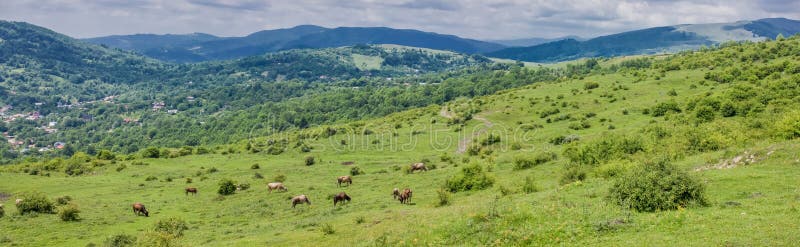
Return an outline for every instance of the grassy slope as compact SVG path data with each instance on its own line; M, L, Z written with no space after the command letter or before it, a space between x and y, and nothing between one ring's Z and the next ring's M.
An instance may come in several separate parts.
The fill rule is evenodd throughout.
M302 165L304 154L292 151L276 156L261 154L214 154L167 159L147 160L150 166L131 166L121 172L114 171L115 165L98 168L95 175L68 178L57 175L50 178L13 173L0 173L0 192L42 191L52 198L69 194L81 208L83 221L76 223L62 223L54 215L14 216L13 197L5 200L7 216L1 219L3 244L41 246L54 244L76 246L101 242L108 236L123 233L139 236L158 219L176 216L187 220L191 228L180 241L188 245L311 245L315 243L371 245L423 245L491 244L642 245L668 246L683 245L789 245L800 241L799 223L797 219L800 194L796 180L800 173L797 151L799 141L753 141L735 144L724 150L688 156L675 163L688 171L752 149L765 159L754 164L728 169L691 172L706 184L710 206L652 213L629 212L605 200L611 181L591 174L587 181L558 185L564 158L523 171L512 171L511 159L517 154L551 149L560 155L561 147L546 143L551 137L575 133L588 141L609 129L597 119L611 119L618 132L636 132L651 122L663 120L641 114L641 110L671 97L680 102L708 91L725 90L730 84L694 84L703 80L704 69L666 72L665 77L637 82L634 77L618 73L530 86L476 99L484 103L479 114L494 123L487 133L499 134L503 141L490 157L497 183L489 190L456 194L450 206L436 207L436 189L461 169L438 159L445 153L459 161L463 158L480 159L454 153L459 140L483 128L481 121L471 120L461 133L446 125L437 106L395 114L384 118L361 122L376 133L369 135L338 135L307 142L315 148L310 154L318 158L318 164L310 167ZM562 108L562 113L582 114L594 111L598 116L589 119L592 128L578 131L568 129L568 120L546 125L536 112L551 105L540 100L547 96L554 98L562 94L566 103L576 102L580 109ZM223 178L249 182L254 188L216 201L216 183ZM354 184L349 188L336 189L335 178L348 173L350 167L338 164L344 161L354 161L368 173L354 177ZM392 167L404 165L429 158L438 168L425 173L408 175ZM412 205L401 205L389 196L393 187L411 187L415 191ZM288 193L267 193L265 186L277 174L287 174ZM344 190L355 199L348 205L334 209L328 195ZM144 202L151 210L151 218L135 217L129 209L133 201ZM291 209L288 196L306 193L314 204ZM534 176L541 191L529 194L519 192L525 176ZM201 192L197 197L183 195L184 177L192 177ZM607 231L598 228L602 223L618 219L628 222ZM582 91L585 81L599 82L601 86L590 93ZM543 124L545 128L528 131L517 130L521 124ZM323 224L330 224L336 232L328 236L319 230ZM522 151L512 151L503 147L514 142L523 144ZM195 176L202 168L218 168L220 172ZM518 191L503 197L498 190L501 186ZM619 99L612 103L600 96L605 91ZM610 91L617 82L630 90ZM397 122L402 124L397 137L391 135ZM254 172L263 173L265 180L251 178ZM261 163L261 170L250 170L252 163ZM144 182L151 175L159 177L159 181ZM742 206L725 206L728 201L739 202ZM171 183L162 180L169 176L176 178ZM666 96L672 88L678 96ZM530 99L538 99L539 103L530 106ZM339 144L343 138L349 143L345 147ZM571 89L581 90L572 96ZM412 136L414 130L423 132Z

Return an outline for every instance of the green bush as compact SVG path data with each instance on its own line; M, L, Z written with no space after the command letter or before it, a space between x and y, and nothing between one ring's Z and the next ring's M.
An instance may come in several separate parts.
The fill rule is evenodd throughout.
M118 172L119 172L127 168L128 167L124 164L120 164L119 166L114 169Z
M96 156L98 159L105 160L114 160L116 157L114 153L108 150L104 150L106 149L99 151Z
M309 156L305 157L305 165L307 166L311 166L315 164L316 162L315 163L315 158L312 156Z
M600 138L584 143L573 143L564 149L564 156L568 158L572 163L584 165L596 165L604 163L610 160L627 158L631 155L639 152L644 151L644 145L641 137L633 135L629 136L617 135L607 135Z
M320 230L326 235L334 234L335 232L335 230L332 225L331 225L327 223L322 223L320 227Z
M257 172L255 174L254 172L253 178L256 179L262 179L264 178L263 175Z
M587 176L586 172L581 167L576 165L571 165L573 166L568 166L559 181L559 183L563 185L578 181L583 181Z
M473 164L463 167L461 173L446 180L445 186L450 192L454 192L476 190L482 190L490 187L495 183L495 179L485 172L482 166L474 162Z
M56 200L56 204L59 205L66 205L73 199L69 196L61 196L63 197L58 197Z
M499 136L491 134L489 134L486 138L481 141L481 145L484 146L488 146L497 143L499 143L501 140Z
M237 188L240 190L246 190L250 188L250 184L248 183L241 183L237 185Z
M350 174L353 176L360 175L366 174L365 173L361 168L357 166L352 166L350 170Z
M73 176L78 176L87 173L91 171L91 168L87 165L83 163L83 162L70 160L66 166L64 171L66 175Z
M54 204L43 194L38 192L23 193L20 197L23 201L17 205L17 209L20 214L27 214L32 212L43 213L53 213L55 208Z
M171 235L177 237L183 236L183 232L189 229L187 223L183 220L175 217L171 217L166 219L160 220L156 223L153 229L154 231Z
M75 204L69 204L59 208L58 217L63 221L77 221L80 219L79 215L80 211Z
M658 104L651 109L652 116L657 117L663 116L667 114L666 113L670 112L674 112L679 113L682 111L681 109L676 102L672 101L670 102L663 102Z
M4 208L2 207L0 207L0 218L4 217L5 213Z
M254 169L260 169L260 165L258 164L254 164L249 168Z
M286 176L283 174L280 174L276 175L273 179L273 181L278 182L285 182L286 180Z
M437 206L445 206L450 204L452 195L451 192L443 188L441 188L437 190L438 201Z
M153 181L158 180L158 178L154 176L150 175L152 176L148 176L145 180L146 181Z
M800 111L796 111L785 114L781 120L777 122L776 127L779 136L788 139L792 139L800 137Z
M235 184L232 180L228 179L224 179L219 182L219 185L218 194L223 195L229 195L234 194L236 190L236 186Z
M585 90L589 90L599 88L600 85L596 82L585 82L584 84L584 88Z
M124 247L135 246L137 239L135 236L124 234L117 234L106 239L103 245L103 246L108 247Z
M665 161L640 165L616 179L609 192L609 198L616 203L624 207L636 210L642 212L650 212L664 210L671 210L680 207L685 207L693 205L706 205L705 192L704 186L696 179L686 172L679 169Z
M556 159L558 157L555 153L547 151L548 152L540 152L531 157L525 156L519 156L515 157L513 162L514 164L513 169L518 170L527 169L538 165L543 164Z
M533 193L539 191L539 189L535 182L535 180L533 176L527 176L522 187L522 191L529 194L529 193Z
M146 149L145 149L141 152L141 156L144 158L159 158L160 154L161 153L159 149L155 147L150 147Z

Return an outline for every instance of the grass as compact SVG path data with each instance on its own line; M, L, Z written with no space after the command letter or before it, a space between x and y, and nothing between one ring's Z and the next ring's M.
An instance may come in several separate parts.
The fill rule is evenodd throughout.
M800 242L800 224L797 220L800 194L795 178L800 177L800 140L779 140L766 137L735 142L717 151L688 153L673 162L705 183L710 206L649 213L628 211L606 199L612 180L590 172L586 180L560 185L559 180L568 161L562 154L564 146L549 143L555 136L578 135L581 141L601 138L606 132L637 133L645 126L671 124L670 120L641 114L644 109L671 99L679 102L729 88L732 84L704 83L704 69L665 72L657 81L651 76L644 80L622 73L596 75L528 86L484 97L452 103L446 107L457 110L456 104L475 104L491 126L477 137L471 135L487 127L483 121L471 120L464 127L446 125L446 118L438 114L443 106L434 106L393 114L383 118L338 125L352 133L362 133L365 127L375 132L371 134L339 134L329 137L307 138L304 142L313 148L309 154L292 149L279 155L241 153L197 155L168 159L143 159L151 165L137 166L121 160L128 168L117 172L114 164L95 169L88 175L69 177L54 171L50 177L25 175L19 166L0 170L0 192L14 194L36 190L54 198L69 195L80 209L80 222L61 222L56 215L19 216L13 206L13 196L4 200L6 216L0 219L4 244L23 246L84 246L88 243L100 244L113 235L124 234L142 237L157 221L174 217L185 220L189 228L178 241L186 245L278 246L315 245L322 242L333 245L398 245L403 246L438 245L643 245L664 246L687 245L783 246ZM440 205L439 191L445 180L461 172L462 166L477 161L497 179L493 188L449 194L448 205ZM757 151L762 158L754 164L726 169L695 170L747 150ZM569 129L570 120L548 123L536 112L554 107L561 109L559 115L586 116L591 128L577 130ZM500 136L500 143L488 145L476 156L455 153L459 141L469 137L476 143L489 135ZM547 151L558 154L556 159L522 170L513 169L514 157ZM222 178L251 184L253 188L220 198L215 193ZM340 164L351 160L366 173L354 177L352 186L336 187L336 177L349 174L351 166ZM408 187L414 191L411 205L402 205L391 197L391 189ZM437 169L409 174L399 168L427 158ZM267 192L266 184L277 175L284 174L289 192ZM299 133L314 135L321 127L252 140L259 143L271 139L294 140ZM343 190L354 199L344 206L334 207L330 196ZM130 207L133 202L142 202L149 208L151 217L135 217ZM290 196L306 194L313 204L291 208ZM185 196L186 178L193 178L190 186L199 188L198 196ZM732 118L715 121L721 129L744 119ZM258 163L264 179L253 178L252 165ZM534 181L536 190L524 191L526 177ZM598 82L599 88L589 91L584 89L585 82ZM631 155L633 160L651 159L646 153ZM316 157L315 165L305 166L306 156ZM542 125L542 128L524 129L525 125ZM521 145L519 151L509 148L514 143ZM612 90L621 84L629 90ZM666 96L673 88L678 96ZM441 161L444 153L453 161ZM216 173L200 172L215 167ZM149 176L160 178L153 181L144 181ZM174 177L171 183L161 178Z

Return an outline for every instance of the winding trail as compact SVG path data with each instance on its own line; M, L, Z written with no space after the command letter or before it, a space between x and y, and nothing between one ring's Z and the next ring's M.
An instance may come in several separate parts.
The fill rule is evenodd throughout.
M494 124L483 116L479 114L473 115L473 119L481 121L484 126L477 131L468 136L466 136L460 139L457 148L456 153L461 154L465 153L469 145L473 139L480 135L484 133L490 128L494 125ZM454 114L451 112L447 111L446 106L443 106L440 112L440 116L450 119L452 119Z

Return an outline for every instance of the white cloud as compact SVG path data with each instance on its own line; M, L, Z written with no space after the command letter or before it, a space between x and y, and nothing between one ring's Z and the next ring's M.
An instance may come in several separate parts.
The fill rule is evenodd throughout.
M400 0L392 1L370 0L296 0L292 1L248 0L4 0L0 2L0 19L31 22L76 37L89 37L116 34L145 33L179 33L202 32L225 36L239 36L265 29L283 28L304 24L314 24L328 27L345 26L385 26L397 28L409 28L482 39L524 38L531 37L552 37L568 35L593 36L649 27L689 23L725 22L772 17L800 18L800 1L786 0L725 1L719 0L681 1L651 0L594 0L590 1L518 0Z

